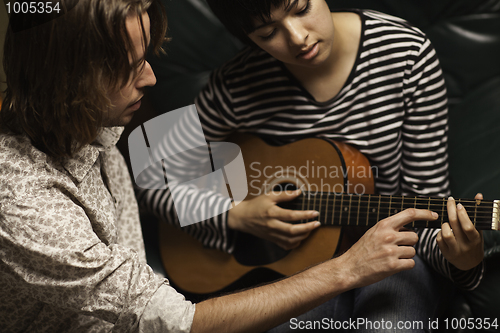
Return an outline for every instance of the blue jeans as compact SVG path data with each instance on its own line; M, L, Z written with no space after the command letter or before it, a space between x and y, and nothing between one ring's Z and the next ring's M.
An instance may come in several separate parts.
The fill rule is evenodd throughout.
M348 291L296 318L292 318L287 322L269 331L269 333L277 333L302 331L317 332L327 331L344 332L429 332L434 322L444 309L449 298L453 293L452 282L432 271L419 257L415 256L415 266L412 270L400 272L372 285Z

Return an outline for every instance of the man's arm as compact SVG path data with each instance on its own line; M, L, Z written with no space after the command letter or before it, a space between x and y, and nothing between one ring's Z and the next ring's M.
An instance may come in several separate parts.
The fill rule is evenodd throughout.
M283 280L246 291L208 300L197 304L191 332L248 332L265 331L315 307L341 293L351 289L371 284L395 273L413 268L415 263L412 258L415 254L413 246L419 238L413 231L399 231L404 225L417 220L436 220L437 214L424 210L409 209L381 221L366 232L364 236L345 253L341 256L323 263Z

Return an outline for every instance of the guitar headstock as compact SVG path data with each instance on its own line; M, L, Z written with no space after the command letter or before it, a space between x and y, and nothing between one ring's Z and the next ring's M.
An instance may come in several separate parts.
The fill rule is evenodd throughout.
M500 225L499 220L499 210L500 200L494 200L493 208L492 221L492 230L499 230Z

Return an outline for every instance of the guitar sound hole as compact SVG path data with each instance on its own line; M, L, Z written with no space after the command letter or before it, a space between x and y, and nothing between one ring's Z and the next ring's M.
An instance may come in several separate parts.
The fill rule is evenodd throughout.
M273 188L272 190L280 193L285 191L288 192L296 190L298 188L295 184L287 182L283 182L285 183L276 184ZM278 206L285 209L295 209L297 208L296 203L295 205L296 200L294 201L288 201L279 203Z
M257 237L247 233L238 233L233 255L237 262L243 265L250 266L260 266L273 263L285 257L290 251L285 250L274 243Z
M272 191L281 192L287 191L287 192L296 190L297 188L297 186L295 184L287 182L283 182L285 183L280 183L273 186Z
M246 233L239 233L236 240L235 249L233 254L235 259L242 265L253 266L260 266L270 264L283 258L291 251L285 250L274 243ZM293 191L297 189L297 185L290 183L281 183L276 185L271 189L276 192ZM290 203L284 202L279 205L280 207L289 209L291 208Z

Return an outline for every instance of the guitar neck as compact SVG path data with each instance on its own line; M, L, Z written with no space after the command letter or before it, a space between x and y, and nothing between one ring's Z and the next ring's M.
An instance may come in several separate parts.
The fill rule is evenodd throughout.
M416 221L407 226L419 228L440 228L442 224L448 222L447 203L447 198L425 197L391 196L385 195L364 195L342 194L327 192L316 193L312 192L304 192L299 197L283 206L287 208L303 210L317 210L320 214L318 219L323 225L338 226L360 226L369 227L381 220L408 208L427 209L439 213L439 218L434 221ZM457 203L461 203L467 211L471 220L478 230L499 230L498 211L499 201L456 199Z

